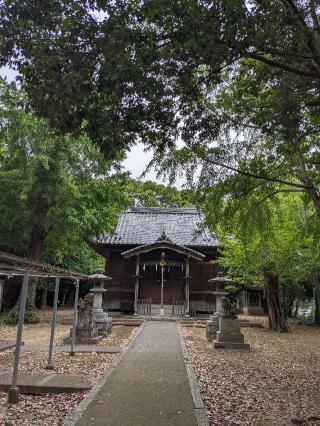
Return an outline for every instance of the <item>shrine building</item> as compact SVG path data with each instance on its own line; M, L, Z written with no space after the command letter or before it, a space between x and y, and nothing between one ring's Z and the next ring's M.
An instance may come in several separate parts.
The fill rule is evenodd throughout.
M169 315L180 316L212 313L215 308L215 286L209 280L217 275L218 267L214 262L217 257L217 251L219 243L215 234L211 232L204 225L204 215L195 208L148 208L136 207L128 210L121 215L114 234L106 234L98 241L93 244L94 249L106 259L105 273L113 279L105 284L106 292L104 296L104 308L112 313L118 311L125 313L133 313L143 315Z

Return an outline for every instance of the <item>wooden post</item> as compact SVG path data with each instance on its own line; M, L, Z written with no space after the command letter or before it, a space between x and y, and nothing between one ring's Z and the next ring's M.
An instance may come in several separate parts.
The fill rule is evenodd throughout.
M137 256L136 260L136 264L135 283L135 290L134 309L134 315L138 315L138 303L139 285L140 267L140 261L139 256Z
M185 315L188 316L189 316L190 307L189 296L189 288L190 270L190 260L188 256L186 259L186 276L185 291L186 309Z
M3 301L4 285L4 280L2 279L0 279L0 311L1 313Z
M17 330L16 344L15 348L14 357L14 363L12 379L11 385L8 392L8 403L19 403L19 387L17 386L21 346L22 344L22 337L24 322L26 304L28 287L29 275L28 270L23 277L23 279L19 309L19 320Z
M71 344L69 356L74 356L75 354L74 347L76 335L77 322L78 314L78 310L77 312L78 306L79 286L79 279L76 279L75 282L75 290L74 305L73 320L73 324L71 338Z
M164 316L163 300L164 292L164 266L161 266L161 298L160 315L163 316Z
M107 281L105 281L103 285L103 288L107 290L106 292L102 294L102 308L107 312L109 311L108 302L108 297L110 296L110 292L108 295L108 290L109 284L106 285ZM105 256L105 274L108 276L112 276L111 263L111 252L108 251Z
M53 307L52 314L51 327L51 331L49 347L48 356L48 362L46 368L49 369L54 369L53 360L54 340L57 315L58 297L59 294L60 276L56 276L55 281L55 289Z

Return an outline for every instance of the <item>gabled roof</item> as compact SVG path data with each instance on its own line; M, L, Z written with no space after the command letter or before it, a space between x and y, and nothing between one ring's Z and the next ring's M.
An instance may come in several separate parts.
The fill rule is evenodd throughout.
M184 246L207 247L219 246L219 242L215 234L210 232L207 228L203 226L204 219L204 215L195 208L171 208L157 207L149 208L136 207L128 210L121 215L115 233L113 234L106 234L96 243L101 243L111 245L135 245L152 244L157 240L162 232L175 244Z
M190 257L199 261L201 261L206 257L202 253L182 245L173 243L170 239L166 237L165 233L163 233L160 238L157 239L154 243L150 244L144 244L125 251L121 253L124 258L129 258L140 254L149 252L154 250L167 249L172 250L176 252Z

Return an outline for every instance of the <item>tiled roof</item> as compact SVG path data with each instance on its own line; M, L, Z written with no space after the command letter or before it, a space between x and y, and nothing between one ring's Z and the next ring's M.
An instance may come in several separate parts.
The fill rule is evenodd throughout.
M166 208L162 207L158 208L148 208L136 207L128 210L121 215L117 226L115 234L106 234L98 241L101 243L115 245L138 245L154 243L161 235L164 232L169 239L174 243L186 246L218 246L219 244L216 235L203 226L204 215L196 209L192 208Z

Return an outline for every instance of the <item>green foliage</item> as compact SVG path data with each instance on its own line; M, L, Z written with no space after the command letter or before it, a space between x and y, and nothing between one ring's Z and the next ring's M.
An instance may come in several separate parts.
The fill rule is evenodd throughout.
M265 212L256 211L248 222L248 214L251 210L251 206L247 199L243 201L242 210L237 210L232 221L224 229L223 216L219 219L221 220L220 231L233 229L234 238L226 238L222 237L224 245L223 256L221 260L223 266L227 267L230 273L238 282L257 286L263 282L263 270L270 267L280 278L281 282L301 282L309 277L313 267L310 261L310 251L315 249L315 244L317 240L310 231L310 224L314 219L314 213L306 208L300 195L293 195L289 196L279 196L276 203L269 201L260 205L259 210L266 209L269 220L265 220ZM210 210L210 204L206 207Z
M171 149L180 134L189 146L214 139L220 130L221 116L208 107L208 102L221 87L225 88L242 67L243 58L263 67L264 76L253 86L243 85L243 94L235 98L235 107L250 100L261 92L261 101L268 100L268 92L261 83L274 87L287 95L287 113L280 118L291 119L290 108L296 110L297 100L302 108L312 108L316 115L319 104L319 58L320 42L318 18L319 12L316 2L275 0L262 2L225 0L195 2L188 0L178 2L153 0L146 2L119 0L112 2L73 0L35 2L31 0L17 1L2 0L0 17L0 43L1 65L9 63L17 67L35 110L40 114L49 118L52 125L64 133L84 131L111 156L118 150L128 147L139 137L162 152L165 147ZM270 116L259 113L263 125ZM275 100L278 105L284 105L282 97Z
M23 92L1 80L0 85L0 105L1 111L0 134L0 212L1 216L0 237L2 249L64 265L85 272L93 272L102 262L88 245L89 240L113 229L116 223L119 212L123 210L129 201L123 192L117 175L112 175L109 171L114 163L108 163L87 137L56 136L52 131L45 120L37 118L28 108L28 103Z
M130 179L123 186L124 190L130 199L131 203L145 207L193 207L191 191L185 190L179 190L173 187L160 184L150 181L143 182Z
M39 312L35 307L31 305L27 305L26 308L24 320L25 325L26 324L35 324L39 323L41 318ZM19 311L18 307L16 307L9 311L4 321L6 325L14 325L18 324L19 318Z
M225 288L225 290L229 293L228 295L229 299L233 302L236 302L237 298L237 297L240 293L242 289L241 286L233 285L227 285Z
M313 309L308 315L304 316L299 316L299 318L302 324L309 325L314 325L314 323L315 313Z

